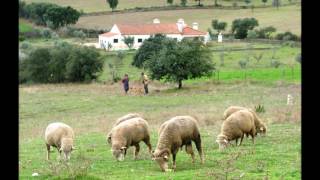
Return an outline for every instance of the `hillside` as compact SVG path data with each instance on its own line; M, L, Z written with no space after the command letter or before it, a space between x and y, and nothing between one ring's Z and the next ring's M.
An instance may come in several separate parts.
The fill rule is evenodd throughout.
M292 5L294 6L290 6L282 7L278 10L275 8L265 8L257 9L253 12L249 9L232 10L228 10L214 9L216 10L208 9L182 10L177 10L144 12L126 13L122 14L104 15L81 17L76 25L77 27L94 28L98 28L109 29L115 23L152 23L153 18L159 18L162 23L175 23L179 18L183 18L187 24L191 24L193 22L199 22L199 29L205 31L211 26L212 19L218 19L222 21L226 21L228 24L227 30L231 29L231 25L233 20L237 18L253 17L259 20L259 27L274 26L279 32L290 31L299 35L300 35L301 31L301 6Z

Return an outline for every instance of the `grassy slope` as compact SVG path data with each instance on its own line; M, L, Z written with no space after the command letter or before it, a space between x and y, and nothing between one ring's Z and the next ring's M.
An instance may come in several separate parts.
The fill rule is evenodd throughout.
M267 8L256 10L252 13L250 9L232 10L209 9L187 10L161 11L128 13L124 14L104 15L95 16L81 17L76 25L76 26L80 27L93 28L102 28L106 29L111 28L113 24L118 23L152 23L153 18L159 18L162 23L175 23L179 18L183 18L187 24L191 24L193 22L199 22L199 29L205 31L211 26L212 19L218 19L222 21L226 21L228 25L227 29L230 30L231 28L232 21L237 18L254 17L259 20L259 27L274 26L279 32L290 31L299 35L300 35L301 31L301 6L289 6L287 7L283 7L278 10L275 8Z
M249 79L267 83L272 83L278 80L286 80L292 82L300 82L301 78L301 66L294 59L297 54L301 52L299 48L293 48L286 46L281 47L279 46L273 46L277 49L275 52L275 57L283 64L278 68L273 68L270 61L273 53L273 49L261 50L235 51L228 51L227 48L233 48L237 46L232 43L226 43L224 47L226 49L225 53L224 62L225 65L222 68L220 65L220 52L213 51L212 54L213 62L216 63L216 66L219 70L219 80L224 82L228 81L243 80L244 78L244 70L240 68L239 63L238 65L239 60L245 59L249 52L250 59L246 70L248 80ZM124 58L122 67L118 71L119 76L123 76L127 72L132 80L138 80L139 76L140 70L130 65L133 58L133 54L131 53ZM114 56L105 56L105 70L99 78L100 81L110 81L111 77L110 70L108 66L108 62L113 62L119 60ZM252 57L255 54L259 54L263 52L263 56L259 63ZM270 45L262 44L251 44L252 47L270 47ZM217 79L217 74L213 77L208 78L204 77L200 79L202 81ZM199 78L195 80L189 80L183 83L189 83L198 82ZM214 43L212 50L220 49L221 48ZM242 43L238 46L247 47L247 44ZM292 70L289 65L293 65L293 76L292 74Z
M23 19L19 19L19 32L28 32L33 30L33 25L29 22Z
M52 0L49 2L58 4L63 6L67 6L68 5L80 10L82 9L85 12L92 12L107 11L111 11L111 9L105 0L89 0L91 1L85 0ZM164 6L167 6L166 0L120 0L117 9L119 10L138 7ZM218 3L221 4L225 5L230 6L232 5L233 1L225 1L219 0ZM206 5L213 5L215 1L211 0L202 0L201 2ZM48 0L24 0L28 3L35 2L48 2ZM252 0L255 6L256 5L261 5L263 4L261 0ZM195 5L199 3L194 1L189 1L188 0L187 5ZM247 5L243 2L245 1L240 1L237 5ZM173 4L180 4L180 0L176 0ZM272 1L269 0L266 4L267 5L271 5ZM282 4L288 4L288 2L283 0Z
M118 179L137 179L143 176L152 179L158 179L196 177L200 179L207 179L207 176L217 177L224 173L226 166L225 162L238 153L242 154L230 167L236 168L229 173L234 177L239 177L240 173L245 173L244 177L250 179L261 178L268 173L271 179L278 179L282 176L286 179L299 179L301 175L300 170L300 114L301 110L300 103L301 85L282 85L272 86L268 85L242 84L220 85L199 83L195 85L189 85L179 92L153 82L150 86L151 93L149 97L129 96L122 96L122 87L118 84L111 85L93 84L69 84L21 86L19 93L20 97L19 112L19 145L20 179L28 179L34 171L43 176L60 170L54 170L54 165L45 162L45 147L43 143L43 131L47 124L54 121L62 121L74 127L77 137L76 144L79 150L74 152L70 167L75 173L84 172L79 166L89 167L86 179L95 179L92 177ZM183 152L179 152L177 158L177 173L162 174L156 165L149 158L145 145L141 145L142 152L139 161L132 161L132 148L130 148L125 162L116 163L112 157L109 148L105 143L105 134L109 131L114 120L129 112L139 112L145 116L149 123L152 134L151 143L155 146L157 139L156 130L162 122L175 115L190 114L198 118L202 134L206 161L204 165L199 164L198 157L195 165L191 164L190 158ZM244 146L237 148L232 148L224 154L217 151L218 146L214 143L214 139L218 133L221 125L220 119L224 109L230 105L241 105L251 107L261 102L266 108L266 113L260 115L268 125L269 129L268 137L258 139L254 149L249 140L244 140ZM295 104L291 107L285 107L286 97L289 92L295 97ZM53 163L57 155L56 150L52 153ZM162 89L155 93L154 89ZM88 159L89 165L85 164Z

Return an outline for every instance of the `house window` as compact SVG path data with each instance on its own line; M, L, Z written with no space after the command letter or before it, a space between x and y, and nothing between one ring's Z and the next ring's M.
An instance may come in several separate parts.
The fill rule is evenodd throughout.
M142 38L139 38L138 41L138 43L141 43L142 42Z
M118 43L118 39L114 39L113 42L114 43Z

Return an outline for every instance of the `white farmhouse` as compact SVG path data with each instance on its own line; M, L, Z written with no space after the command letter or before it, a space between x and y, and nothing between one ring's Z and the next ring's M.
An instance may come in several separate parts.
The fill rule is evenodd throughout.
M124 37L134 37L134 43L132 48L137 49L141 46L144 40L149 38L152 35L160 33L166 35L167 37L177 39L175 40L180 41L184 38L194 38L196 37L203 38L205 44L209 40L209 36L208 32L205 32L198 30L198 23L193 23L191 28L186 24L183 19L179 19L176 23L160 23L159 19L154 19L152 24L114 24L110 31L106 33L99 35L99 47L108 49L113 50L123 50L128 49L127 45L124 42Z

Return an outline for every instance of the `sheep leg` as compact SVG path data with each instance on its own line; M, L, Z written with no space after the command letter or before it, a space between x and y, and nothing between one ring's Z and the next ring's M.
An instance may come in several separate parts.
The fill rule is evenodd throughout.
M241 145L244 137L244 134L242 134L240 141L239 147Z
M236 138L236 147L238 144L238 138Z
M149 149L149 153L152 154L152 147L150 141L150 137L148 136L143 140L146 145L147 145Z
M140 148L139 144L136 144L135 147L134 159L136 160L137 158L137 156L139 152Z
M190 143L191 144L187 144L185 148L187 153L191 155L192 159L192 163L196 162L195 161L195 156L192 148L192 144Z
M47 150L47 160L49 160L50 146L49 144L46 144Z
M176 152L175 152L172 154L173 158L173 167L172 167L175 172L176 166Z
M195 141L194 139L194 141L196 145L197 150L199 154L201 160L201 164L205 163L204 162L203 155L203 150L201 146L201 140L200 133Z

